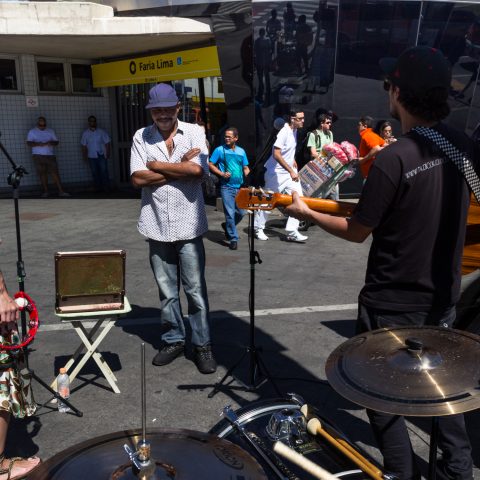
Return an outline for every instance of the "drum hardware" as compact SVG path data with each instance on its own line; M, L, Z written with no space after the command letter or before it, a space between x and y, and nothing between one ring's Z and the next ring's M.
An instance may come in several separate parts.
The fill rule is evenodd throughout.
M128 444L124 444L124 449L133 465L138 471L137 475L139 478L146 479L152 478L156 468L156 464L151 457L151 444L146 439L146 390L145 357L145 343L142 342L141 347L141 403L142 425L142 438L137 444L135 452Z
M236 443L257 456L270 480L278 480L278 474L271 469L269 463L264 460L265 454L276 466L282 475L290 480L310 480L314 477L304 471L291 461L282 461L272 448L276 440L266 431L270 424L276 424L279 412L281 419L284 415L283 411L288 410L304 414L307 422L314 418L321 422L327 432L334 438L340 439L344 442L354 451L358 453L358 458L363 462L355 462L339 448L338 444L330 442L320 434L316 434L307 430L305 434L306 440L304 444L296 444L294 437L283 439L284 444L287 440L293 449L302 456L310 459L316 464L331 472L338 478L360 480L371 478L370 472L366 472L367 468L357 468L370 465L381 474L373 480L388 479L382 476L378 466L370 462L345 439L346 437L319 414L315 407L306 404L302 398L294 394L289 394L290 399L257 402L254 406L240 408L235 414L236 421L232 422L225 417L209 431L216 434L221 438L226 438ZM263 455L257 451L257 447L261 447ZM254 441L256 446L251 445L250 440ZM241 432L237 425L245 431Z
M26 274L22 254L22 248L20 224L19 203L19 187L23 176L29 173L23 166L16 164L4 146L0 141L0 149L14 169L7 177L7 183L13 188L13 193L16 235L17 251L17 278L19 287L19 291L14 297L30 299L25 293L25 280ZM60 395L53 389L30 368L29 363L29 351L28 344L32 341L38 327L38 316L37 311L27 304L20 309L21 329L22 344L21 348L26 369L31 378L36 381L58 400L60 399ZM78 417L82 417L83 413L70 403L69 399L61 399ZM29 326L33 328L27 334L27 325L26 314L28 310L30 317ZM12 358L13 362L18 361L18 356L13 354ZM21 350L15 350L17 354Z
M480 390L479 386L480 368L478 361L480 350L480 337L471 333L450 328L426 326L422 327L406 327L386 328L364 333L350 339L336 348L328 358L326 364L326 373L328 381L337 392L346 398L366 408L395 415L426 416L432 417L432 429L430 435L428 480L434 480L436 476L438 433L438 417L448 415L466 412L480 407Z
M223 416L242 436L247 442L261 457L280 480L291 480L292 478L291 473L290 476L288 470L280 461L274 461L264 448L261 447L257 437L246 430L240 423L236 414L232 409L230 405L223 408ZM281 472L282 469L287 475Z
M309 441L307 434L307 423L305 417L302 412L296 409L290 409L286 408L274 413L271 417L265 431L273 441L281 441L289 446L293 448L301 445Z
M255 337L255 263L262 263L259 253L254 248L255 237L254 226L254 215L249 215L249 252L250 274L249 309L250 314L249 345L236 363L231 367L227 371L221 380L215 384L213 390L208 394L208 398L212 398L220 389L223 386L225 386L225 382L230 376L240 384L242 388L248 391L254 391L268 381L270 381L277 395L281 396L280 391L269 373L261 356L261 348L256 346ZM249 383L245 383L233 375L234 370L239 366L247 355L249 356Z
M280 441L276 441L274 445L274 452L276 452L302 468L307 472L313 475L317 478L321 480L338 480L338 477L337 477L313 462L300 454Z

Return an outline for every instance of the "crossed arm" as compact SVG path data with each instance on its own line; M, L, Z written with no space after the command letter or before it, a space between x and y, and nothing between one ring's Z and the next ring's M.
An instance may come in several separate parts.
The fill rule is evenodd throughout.
M193 148L186 153L182 158L180 163L173 163L157 161L147 162L147 170L143 170L134 172L131 177L132 184L136 187L141 187L157 185L158 186L163 185L172 180L190 178L194 177L198 178L202 178L204 173L201 165L190 161L201 153L200 148Z

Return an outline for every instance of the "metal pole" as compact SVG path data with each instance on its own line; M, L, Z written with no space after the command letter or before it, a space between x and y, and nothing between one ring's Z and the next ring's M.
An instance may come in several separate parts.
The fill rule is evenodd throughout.
M141 398L142 406L141 404L142 414L142 440L144 444L146 440L146 384L145 361L145 343L141 343Z

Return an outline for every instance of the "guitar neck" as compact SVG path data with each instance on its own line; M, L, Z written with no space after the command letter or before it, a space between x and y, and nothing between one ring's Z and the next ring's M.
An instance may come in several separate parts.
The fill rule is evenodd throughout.
M309 208L318 212L339 216L346 217L352 216L356 204L325 199L306 197L301 197L303 201L307 204ZM289 206L292 202L292 196L283 194L275 194L275 206Z

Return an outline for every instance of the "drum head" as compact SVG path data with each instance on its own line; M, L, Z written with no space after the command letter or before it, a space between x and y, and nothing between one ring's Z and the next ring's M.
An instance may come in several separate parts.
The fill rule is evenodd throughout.
M248 480L267 479L261 467L245 450L230 442L213 435L189 430L156 429L148 432L147 440L151 445L151 456L156 462L155 476L148 478L179 480L241 479ZM133 451L141 437L141 430L118 432L99 437L74 446L59 453L39 466L33 473L28 476L29 480L105 480L138 478L132 472L129 459L123 447L126 443Z
M269 453L270 457L277 458L288 470L281 473L287 478L292 478L306 480L313 480L317 477L312 476L299 467L276 455L273 451L273 445L274 441L267 432L267 427L272 416L282 411L290 412L295 411L300 411L300 405L293 401L282 399L269 400L257 402L236 411L240 425L259 439ZM319 436L314 437L310 436L307 443L295 449L316 464L339 477L350 480L362 480L370 478L339 451ZM244 437L226 420L221 420L209 432L235 443L255 457L262 466L269 479L278 480L278 477L256 451L249 445ZM335 431L343 438L344 436L333 427L326 419L322 418L317 410L313 408L315 416L319 418L323 425Z

